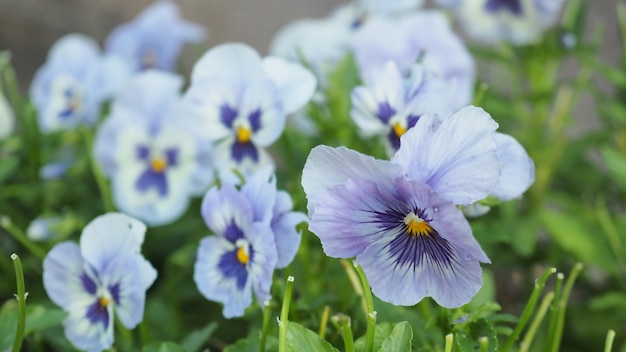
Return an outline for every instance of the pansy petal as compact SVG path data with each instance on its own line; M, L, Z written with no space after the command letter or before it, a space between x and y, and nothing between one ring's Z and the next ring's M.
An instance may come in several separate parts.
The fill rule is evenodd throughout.
M318 198L328 189L334 186L344 184L349 178L360 178L376 182L379 180L392 180L403 173L402 167L394 163L388 161L378 160L370 156L364 155L344 147L334 148L322 145L312 149L308 157L303 170L302 179L302 185L307 196L309 213L310 217Z
M85 264L81 254L80 249L75 243L69 242L62 242L53 247L44 260L43 265L43 281L44 287L49 298L56 304L66 309L75 302L95 297L96 289L96 279L85 271Z
M401 146L392 160L404 167L409 178L426 183L441 195L459 205L466 205L485 198L496 183L500 175L500 162L496 154L496 145L493 139L494 132L498 125L484 110L470 106L440 121L437 116L423 116L417 124L401 137Z
M284 191L279 191L276 195L276 201L274 207L274 216L272 219L271 226L274 236L278 257L276 265L278 269L288 266L293 260L299 248L301 241L302 233L296 230L296 225L307 221L307 217L304 213L292 211L293 205L290 197L288 193Z
M252 261L249 264L248 272L252 279L254 292L260 306L271 298L270 291L272 281L272 277L277 260L277 251L272 232L268 224L260 223L254 223L251 230L246 236L250 243L253 251Z
M225 256L236 250L235 246L227 240L220 237L212 236L206 237L201 241L198 249L194 272L194 280L199 290L207 299L224 303L223 315L227 318L242 316L245 310L252 302L252 281L247 277L242 288L239 286L236 277L226 275L223 271Z
M183 84L183 79L178 75L155 70L148 70L136 76L121 88L117 95L113 104L112 109L131 109L136 111L147 118L153 116L160 116L164 115L164 111L168 111L177 97Z
M223 183L221 188L213 187L206 194L203 199L201 209L201 213L207 226L217 234L221 236L231 237L229 233L234 223L238 228L238 231L246 231L252 222L254 217L252 208L249 202L243 195L239 193L233 185L229 183Z
M80 241L80 247L82 255L88 263L92 265L97 272L101 273L110 262L116 260L117 257L139 253L145 236L146 226L141 222L133 218L121 213L109 213L97 217L88 224L83 230Z
M92 322L88 317L88 312L91 306L98 302L90 299L90 301L78 301L68 308L69 314L63 322L66 337L73 345L82 350L89 351L102 351L111 348L114 341L113 326L114 319L112 305L107 308L106 315L106 325L101 321Z
M291 113L295 111L306 104L312 97L316 87L316 78L310 71L298 64L276 57L265 57L262 63L263 69L268 77L273 81L277 89L278 94L282 102L285 113Z
M101 274L102 282L111 295L114 302L116 312L120 320L125 327L132 329L142 321L145 303L146 290L141 266L151 265L144 260L142 256L138 255L127 255L110 262Z
M204 54L197 62L194 66L191 76L192 85L200 81L214 77L228 77L235 82L244 82L250 79L263 75L261 63L261 58L257 52L248 45L236 43L227 43L215 47Z
M497 185L491 190L490 194L502 201L506 201L520 197L530 186L534 181L534 163L520 143L512 137L508 135L500 133L496 133L494 139L497 145L497 155L502 164L502 170Z
M269 223L272 217L272 212L277 194L276 189L276 180L271 167L265 167L257 172L251 177L247 179L240 192L246 197L252 208L254 216L253 221Z

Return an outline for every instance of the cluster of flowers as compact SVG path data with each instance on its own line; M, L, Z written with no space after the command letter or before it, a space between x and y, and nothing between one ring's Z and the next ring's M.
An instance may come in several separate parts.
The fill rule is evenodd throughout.
M428 295L447 308L466 304L482 285L480 262L490 262L473 236L464 213L482 214L487 210L478 202L489 196L505 201L519 197L534 181L533 162L515 138L496 132L498 125L484 110L471 106L475 77L474 60L440 11L419 11L420 0L385 1L363 0L339 8L326 19L302 20L288 26L277 35L270 51L275 55L264 58L244 44L224 44L208 50L194 66L188 89L182 93L183 78L171 72L183 44L203 39L203 29L182 19L174 2L158 1L135 20L112 31L103 54L92 39L77 34L66 36L54 45L44 66L37 72L30 91L43 133L97 123L102 103L111 99L110 111L97 129L93 156L110 180L115 206L125 214L111 213L97 218L84 229L79 247L69 241L55 245L44 262L44 285L51 299L70 313L65 322L66 336L78 349L101 350L112 346L114 310L122 324L133 329L142 319L146 291L158 274L140 253L146 227L174 222L187 210L191 197L204 194L201 215L214 236L204 238L199 244L194 279L204 297L223 303L225 318L241 316L252 301L252 292L261 303L269 299L273 270L287 266L293 260L301 240L295 226L308 218L294 210L289 194L277 190L272 157L265 149L282 135L288 114L298 112L317 92L320 100L328 72L348 53L353 53L362 83L351 92L351 117L363 136L379 136L386 143L390 160L378 160L343 147L318 146L310 152L301 180L308 200L309 229L321 239L325 253L330 257L353 258L363 267L376 296L397 305L413 305ZM489 33L507 33L515 41L522 26L511 20L549 22L547 14L559 12L561 2L512 0L456 1L444 3L462 15L478 9L491 18ZM511 24L511 31L499 31L504 24ZM305 60L311 72L296 62ZM522 42L539 34L528 34Z

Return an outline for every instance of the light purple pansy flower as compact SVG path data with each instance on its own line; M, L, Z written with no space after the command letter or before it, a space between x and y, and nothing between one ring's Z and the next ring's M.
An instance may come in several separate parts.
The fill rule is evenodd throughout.
M191 85L185 96L186 103L202 123L199 128L211 142L216 143L214 154L215 164L220 166L219 172L220 178L236 182L234 170L246 177L267 165L273 165L272 159L264 149L276 141L283 132L287 114L295 111L307 103L315 91L316 79L310 72L301 66L276 57L261 58L256 51L247 45L230 43L218 46L208 51L194 66Z
M277 192L275 181L270 168L264 168L250 177L239 191L232 183L225 182L219 190L216 186L206 193L202 206L202 215L207 225L217 236L205 237L201 242L195 266L194 279L201 293L207 298L224 304L223 315L227 318L242 316L245 310L252 302L252 291L261 304L270 298L270 288L274 269L286 267L294 258L300 243L301 235L295 228L297 224L306 221L306 215L292 211L291 201L287 193L282 191Z
M141 13L131 22L121 25L114 29L107 39L105 47L107 52L120 56L129 61L136 71L153 68L168 71L174 71L176 62L184 44L190 42L201 42L206 36L205 30L201 26L187 21L181 18L178 6L174 1L160 0L155 2Z
M409 76L404 76L394 61L389 61L380 69L370 74L364 85L354 88L351 94L352 105L351 116L365 137L377 135L384 137L391 155L400 147L400 137L410 128L414 126L423 114L437 114L441 116L447 116L451 114L450 99L453 91L448 84L420 65L412 65Z
M55 245L45 258L43 264L43 279L44 287L51 300L70 314L64 319L65 335L74 346L82 350L100 351L110 348L114 342L113 325L115 314L125 327L132 329L142 321L146 292L157 277L157 272L147 260L141 255L140 251L146 229L145 225L137 220L120 213L109 213L96 218L84 228L80 241L80 246L72 242L63 242Z
M469 107L443 119L435 115L424 115L417 124L401 137L400 149L391 161L378 160L343 147L337 149L319 145L311 151L303 171L302 184L307 196L311 231L320 238L326 254L333 257L349 258L356 257L356 262L363 267L374 293L383 300L398 305L413 305L428 295L444 307L457 307L467 303L482 285L480 262L489 263L488 259L472 235L471 228L456 204L468 204L485 197L496 188L508 162L499 160L495 138L497 124L481 109ZM507 195L520 194L528 187L524 183L508 186Z
M366 81L369 74L378 70L389 61L394 61L403 74L407 74L415 63L419 61L427 69L434 72L442 79L452 85L454 94L451 98L451 109L455 111L471 103L474 89L475 73L475 65L473 59L461 40L452 30L446 17L440 11L426 11L414 12L400 18L378 17L369 19L356 34L352 43L356 61L362 76Z
M565 0L452 0L437 0L440 5L451 9L459 20L463 28L472 38L486 43L493 44L503 41L507 41L519 45L529 44L538 40L544 31L554 25L557 21Z
M50 50L46 62L36 73L31 84L30 91L31 99L38 113L39 126L42 131L47 132L63 129L70 129L82 124L92 124L97 120L101 103L112 96L116 91L128 78L130 74L130 69L122 59L112 56L105 56L101 55L98 45L93 39L79 34L71 34L65 36L57 41Z
M138 75L128 83L113 102L110 115L102 124L96 135L94 153L105 173L111 179L115 204L121 210L154 226L169 223L181 216L187 208L191 196L204 193L214 178L210 146L197 132L197 126L192 118L188 117L179 95L183 82L181 77L161 71L149 70Z

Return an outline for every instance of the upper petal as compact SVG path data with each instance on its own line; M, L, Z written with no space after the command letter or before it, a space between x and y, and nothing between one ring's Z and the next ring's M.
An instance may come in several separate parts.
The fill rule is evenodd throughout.
M235 82L244 82L247 80L264 74L261 63L261 58L257 52L248 45L237 43L227 43L215 47L204 54L197 62L194 66L191 76L192 85L197 81L216 76L230 77Z
M436 116L423 116L417 124L402 136L400 148L392 160L404 168L409 178L426 183L438 193L457 204L466 205L485 198L498 180L501 166L496 154L496 145L493 138L494 132L498 125L484 110L470 106L440 121Z
M252 207L254 215L254 221L269 223L272 217L272 209L273 209L277 194L276 189L276 180L271 167L265 167L257 172L247 179L245 183L241 188L241 193L245 196Z
M207 226L217 234L221 236L230 237L228 232L232 224L236 225L241 231L245 231L253 221L253 211L251 206L247 199L241 194L236 189L232 184L225 182L221 188L214 187L209 190L205 195L202 202L201 213Z
M328 189L334 186L343 184L350 178L369 180L375 182L382 180L392 180L404 172L400 166L388 161L378 160L372 157L357 152L344 147L334 148L322 145L312 149L308 157L303 170L302 179L302 184L308 200L308 204L309 216L311 216L318 198Z
M139 254L145 236L146 226L141 222L133 218L121 213L110 213L97 217L88 224L83 230L80 241L80 247L82 255L86 262L93 266L98 273L102 273L106 266L118 257L123 257L126 255Z
M311 72L299 64L287 61L277 57L267 57L263 59L262 65L266 75L272 80L275 85L284 109L285 113L291 113L303 106L309 101L315 92L316 84L316 78Z
M534 163L520 143L512 137L508 135L500 133L496 133L494 139L497 145L497 155L502 164L502 168L499 180L495 187L491 190L490 194L502 201L507 201L521 196L530 186L534 181Z

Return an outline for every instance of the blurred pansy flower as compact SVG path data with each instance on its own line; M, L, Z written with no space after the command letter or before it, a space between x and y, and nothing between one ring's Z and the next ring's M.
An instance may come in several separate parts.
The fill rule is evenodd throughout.
M78 34L69 34L58 40L49 51L47 61L36 73L31 84L30 91L31 100L37 110L40 129L44 132L49 132L62 129L70 129L82 124L92 124L97 120L101 103L112 96L116 91L129 77L130 69L122 59L112 56L102 56L96 42L91 38Z
M292 261L299 246L301 236L295 229L295 225L306 220L306 215L291 211L291 201L285 192L277 192L274 179L269 168L264 168L250 178L239 190L232 184L227 182L223 183L221 188L214 187L207 192L202 202L202 215L207 225L215 234L200 241L195 268L194 279L201 293L207 298L224 304L223 315L227 318L242 316L245 310L252 302L252 291L261 305L270 298L270 291L273 269L285 267Z
M152 68L161 70L174 71L176 62L184 44L190 42L201 42L206 36L205 30L201 26L187 21L181 18L178 6L174 1L158 0L142 12L131 22L119 26L113 30L107 39L105 47L107 52L120 56L131 62L136 71Z
M146 228L140 221L119 213L109 213L96 218L85 227L81 235L80 246L68 241L57 244L50 250L43 263L43 279L44 287L50 299L70 314L64 320L65 335L72 344L79 349L91 351L101 351L111 347L114 339L113 324L115 314L125 327L132 329L142 321L146 292L157 277L157 272L152 266L140 253Z
M369 75L369 79L361 86L354 88L351 94L352 105L351 116L365 136L379 135L384 137L391 155L400 147L400 137L410 128L414 126L423 114L438 114L442 116L447 116L451 114L450 105L451 90L446 83L420 65L413 65L408 76L404 77L394 61L388 61L381 69Z
M519 45L528 44L538 40L544 31L555 24L559 16L565 0L437 0L440 5L451 9L459 20L464 30L473 38L483 42L492 44L502 41L506 41Z
M61 217L39 217L32 221L31 221L26 231L26 236L30 239L34 241L45 241L49 240L53 237L55 232L55 228L61 225L63 220Z
M397 16L414 10L421 6L422 0L400 0L396 1L380 0L358 0L339 6L326 17L315 19L311 18L301 19L288 24L276 34L270 46L270 53L294 61L300 61L304 59L323 83L323 78L331 71L335 64L347 54L351 47L352 38L366 20L372 17L383 16Z
M182 215L187 208L191 196L204 193L214 178L209 144L200 137L196 131L197 125L187 116L179 95L183 82L181 77L164 71L150 70L137 75L120 92L113 102L110 114L97 131L94 150L95 156L107 176L111 179L115 204L121 210L144 221L153 226L170 223Z
M198 127L210 141L216 143L214 156L220 178L235 182L237 173L247 177L264 166L273 164L271 157L264 149L278 139L283 132L287 114L295 111L307 103L315 91L316 81L312 73L301 66L276 57L261 58L256 51L246 45L230 43L221 45L207 52L195 65L191 77L191 85L185 95L186 104L202 122Z
M11 135L15 127L15 116L11 107L10 106L3 93L0 90L0 140L1 140Z
M457 307L467 303L482 285L480 262L489 263L488 259L472 235L471 228L457 205L470 204L485 197L496 190L507 163L499 159L495 139L497 124L481 109L469 106L446 118L441 118L435 115L424 115L417 124L403 135L399 151L391 161L378 160L343 147L337 149L319 145L311 151L303 171L302 184L307 196L310 221L309 229L320 238L326 254L332 257L350 258L355 257L366 273L373 291L380 299L398 305L413 305L428 295L445 308ZM508 186L507 196L523 193L529 185L518 183ZM516 183L513 178L506 182Z
M356 33L352 43L355 59L362 77L366 81L369 75L379 70L389 61L394 61L403 75L408 74L411 68L416 62L420 62L427 69L434 72L443 80L453 86L454 92L450 104L453 111L470 104L473 96L475 76L475 67L473 59L461 40L452 30L446 17L440 11L425 11L413 12L399 18L379 17L369 19Z

